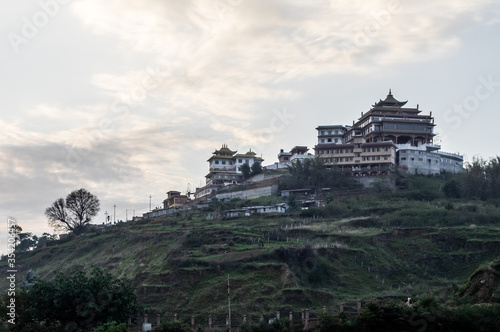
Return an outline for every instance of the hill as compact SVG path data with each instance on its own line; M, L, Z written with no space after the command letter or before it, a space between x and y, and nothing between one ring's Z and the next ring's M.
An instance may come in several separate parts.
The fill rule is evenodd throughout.
M500 208L492 202L436 199L430 202L399 196L380 197L372 194L343 199L338 197L326 207L277 215L258 215L237 219L206 220L206 215L221 205L135 222L129 222L52 242L37 250L18 254L16 262L20 276L32 268L38 278L52 278L54 271L89 270L96 265L116 276L132 280L145 311L151 315L158 313L171 317L175 312L185 321L194 315L198 321L206 321L209 314L222 320L227 311L227 284L229 276L231 309L235 318L246 315L255 322L260 315L308 309L318 314L324 306L334 311L344 302L347 310L354 310L356 301L366 302L372 299L416 299L428 293L436 294L444 303L465 297L477 302L494 302L499 293L498 282L489 282L482 292L481 280L495 278L499 267L483 269L498 257L500 250ZM4 292L8 287L4 277L1 288ZM6 261L0 264L6 270Z

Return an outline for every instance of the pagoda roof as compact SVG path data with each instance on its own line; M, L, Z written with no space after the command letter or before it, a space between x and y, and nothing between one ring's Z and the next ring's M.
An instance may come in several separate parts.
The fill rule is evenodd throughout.
M403 101L399 101L393 97L391 90L391 88L385 100L381 100L373 105L373 107L399 107L397 108L404 106L407 102L408 101L401 102Z
M346 129L345 126L341 125L323 125L321 126L317 126L319 127L315 128L316 130L327 129Z
M216 150L212 153L219 156L222 155L230 155L230 156L234 155L237 151L233 151L228 148L226 144L223 144L221 148L222 149Z
M248 157L252 158L256 156L257 154L250 149L249 151L244 154L237 154L236 157Z

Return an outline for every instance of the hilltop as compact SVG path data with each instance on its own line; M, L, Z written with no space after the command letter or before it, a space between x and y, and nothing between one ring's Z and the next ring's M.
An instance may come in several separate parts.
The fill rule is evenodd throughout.
M500 251L500 208L498 202L436 198L430 201L420 199L418 195L383 193L369 190L353 197L337 197L324 208L292 211L286 214L262 215L233 219L206 220L206 216L222 206L215 203L202 210L192 210L134 222L128 222L51 242L33 251L17 254L17 264L20 276L32 269L39 278L51 278L55 271L90 270L92 266L98 266L118 277L131 279L145 312L170 316L177 312L184 321L192 315L203 322L208 316L223 317L227 311L227 281L229 275L231 308L235 318L246 315L255 320L262 314L270 314L278 310L299 312L306 308L318 313L325 306L335 311L344 302L347 310L354 310L356 301L368 302L372 299L416 299L431 292L444 303L460 299L474 302L496 302L499 298L497 275L498 265L491 265ZM266 202L281 202L280 196L265 197ZM247 202L232 200L225 207L237 206ZM2 292L7 288L4 280Z

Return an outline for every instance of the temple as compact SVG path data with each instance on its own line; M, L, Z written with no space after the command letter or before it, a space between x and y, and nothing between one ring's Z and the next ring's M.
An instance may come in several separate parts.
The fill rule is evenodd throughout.
M463 157L457 154L446 153L439 151L441 146L433 144L435 123L431 113L427 115L422 113L418 106L414 108L406 107L407 101L400 101L394 98L390 89L387 97L373 104L369 111L365 113L361 112L361 117L350 126L334 125L316 127L318 134L318 143L315 147L316 154L326 164L357 176L365 176L386 174L392 171L397 167L404 171L425 174L434 174L444 171L459 172L463 167Z
M195 198L198 198L209 194L226 186L234 184L240 184L244 179L241 167L246 163L251 168L254 163L262 163L263 159L254 152L250 150L244 154L237 154L237 151L230 150L227 145L223 144L219 150L215 150L207 161L209 164L209 173L205 176L206 180L206 185L201 188L196 188Z

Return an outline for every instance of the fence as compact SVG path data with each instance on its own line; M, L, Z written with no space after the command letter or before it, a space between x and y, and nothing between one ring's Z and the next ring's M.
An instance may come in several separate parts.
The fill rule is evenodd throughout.
M191 316L188 325L192 331L214 332L219 331L240 331L242 326L247 323L256 323L246 315L233 314L230 319L228 315L209 315L207 320L201 323L195 321L195 316ZM295 312L289 311L287 315L278 311L273 315L261 315L258 319L258 323L265 322L271 324L275 319L288 318L290 323L290 328L301 327L305 330L309 330L315 328L319 322L321 313L328 313L327 308L323 307L322 311L315 313L311 312L307 309L300 312ZM149 321L150 317L146 314L142 317L142 325L132 324L132 318L128 318L127 326L129 330L136 331L153 331L161 325L161 316L158 312L151 322ZM338 313L346 312L344 313L355 315L360 313L362 305L360 301L353 303L345 303L340 304ZM180 322L180 316L176 312L173 316L173 322Z

